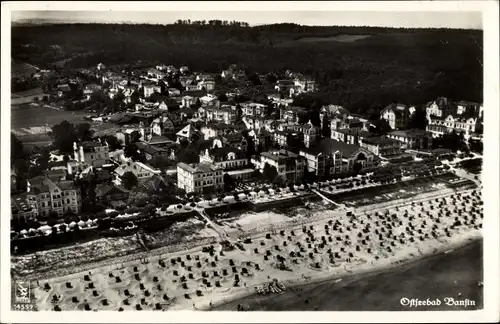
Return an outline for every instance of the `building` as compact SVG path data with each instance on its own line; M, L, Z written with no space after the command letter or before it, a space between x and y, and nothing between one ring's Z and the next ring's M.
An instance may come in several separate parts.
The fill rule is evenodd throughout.
M153 84L148 84L143 86L144 93L144 97L147 98L151 96L152 94L157 93L161 93L161 87L157 85Z
M300 107L292 106L288 106L288 107L280 109L280 120L282 120L288 122L296 123L300 123L301 119L305 118L308 114L307 109Z
M138 183L142 183L151 177L156 174L160 174L162 172L159 170L157 170L146 164L129 160L129 161L123 163L118 167L114 171L115 175L114 182L117 185L122 185L122 178L125 173L130 172L134 174L137 177Z
M298 78L294 80L294 86L298 88L297 89L296 92L301 93L308 92L312 92L316 90L316 85L315 81L307 78Z
M340 129L336 129L331 131L331 138L338 141L350 144L356 145L360 145L360 141L365 138L373 137L375 134L365 131L360 128L344 128Z
M180 90L176 88L168 88L168 90L167 90L170 97L174 97L182 95L181 94Z
M315 143L321 136L321 132L320 127L315 126L310 122L306 123L308 124L287 124L283 126L283 128L303 134L303 143L305 147L309 147Z
M97 186L95 192L96 190L96 200L101 203L113 204L114 203L127 201L130 194L129 190L128 190L123 187L112 184L106 183Z
M31 207L26 194L21 194L17 195L11 195L11 219L22 219L27 220L35 216L32 207Z
M185 190L186 193L193 192L202 192L206 189L216 190L221 190L224 184L223 179L223 171L222 167L217 166L208 162L204 162L196 164L187 164L182 162L177 164L177 184L178 188Z
M192 138L199 132L190 124L188 124L178 132L176 134L178 144L179 143L182 141L186 141L190 142L194 139Z
M215 81L209 80L203 80L205 81L200 81L197 85L197 90L213 91L215 88Z
M137 147L139 151L143 152L146 159L147 160L149 160L154 159L159 157L170 158L171 156L171 150L161 147L162 146L151 145L144 142L138 142L134 144L137 146Z
M212 94L208 94L200 98L199 99L201 106L205 107L210 106L218 106L220 103L218 99L213 95Z
M273 139L275 143L281 147L296 146L294 147L300 146L301 143L303 143L303 135L300 131L296 131L291 129L287 129L285 130L281 130L283 131L278 130L273 133Z
M51 211L55 212L60 216L61 216L68 211L75 213L80 212L82 204L80 190L72 181L53 181L44 175L27 180L27 187L26 200L35 217L48 217Z
M218 148L225 147L230 147L238 149L246 152L248 146L248 142L241 132L237 132L235 133L231 133L224 135L219 136L213 139L213 147L220 147Z
M200 154L200 162L205 162L214 164L214 165L222 167L224 170L231 169L235 169L244 167L248 165L248 160L246 157L244 152L236 148L226 146L226 147L207 149Z
M195 98L191 96L184 96L182 97L181 106L183 108L190 108L191 106L191 105L195 104Z
M260 155L260 160L256 166L262 171L264 170L266 164L276 168L279 177L281 177L286 180L287 183L297 183L303 180L304 172L306 165L306 159L292 152L286 150L280 149L282 150L262 152Z
M109 156L109 148L106 142L101 142L100 139L97 141L90 141L84 142L77 144L75 141L73 145L74 153L74 160L80 163L84 163L96 167L101 167L110 163Z
M433 137L438 137L445 134L451 133L454 131L457 133L463 133L465 139L468 139L476 130L477 119L473 117L467 118L463 117L459 115L449 115L445 118L435 116L431 115L432 116L428 116L428 124L426 128L427 131L431 132Z
M383 137L368 137L360 140L360 146L378 156L385 158L400 155L402 152L402 143L399 141L394 139Z
M165 72L157 68L152 68L147 71L148 76L155 79L160 80L164 79L167 75Z
M261 117L265 116L267 105L257 103L249 102L247 103L242 103L240 104L243 116L256 117L260 116Z
M427 103L425 106L426 113L428 117L430 116L445 117L451 114L457 114L457 105L449 99L445 97L440 97L435 100Z
M359 146L338 141L329 138L325 138L317 145L313 147L301 149L299 154L305 158L307 162L307 171L318 177L330 177L336 174L359 171L363 169L371 169L377 166L377 162L374 154L366 149Z
M380 118L386 120L390 127L394 130L400 129L404 129L408 122L410 115L409 106L402 104L393 103L382 110L380 114Z
M427 149L432 148L432 133L422 130L404 130L400 131L393 131L387 134L387 137L393 139L397 140L403 143L402 149Z
M172 134L174 130L174 125L172 121L169 117L164 115L153 120L150 126L150 132L152 135L163 136L170 134Z
M204 138L206 140L220 136L224 136L234 132L235 128L233 124L227 123L209 123L200 127L200 131Z
M292 89L294 88L295 84L296 83L292 80L278 80L275 86L275 90L277 90L284 93L289 94Z
M220 108L216 106L212 106L214 107L206 107L204 110L205 115L206 119L207 122L214 121L220 122L222 123L231 124L235 123L237 118L237 114L235 110L234 110L229 106L225 106L227 107Z

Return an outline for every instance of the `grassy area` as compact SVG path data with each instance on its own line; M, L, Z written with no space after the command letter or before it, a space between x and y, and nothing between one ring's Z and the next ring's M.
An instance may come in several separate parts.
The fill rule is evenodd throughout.
M57 124L65 120L74 123L84 123L83 117L89 115L89 112L77 111L68 111L60 110L44 107L32 107L29 105L19 105L17 106L12 106L11 111L11 127L12 129L36 126L41 126L47 124L50 126Z

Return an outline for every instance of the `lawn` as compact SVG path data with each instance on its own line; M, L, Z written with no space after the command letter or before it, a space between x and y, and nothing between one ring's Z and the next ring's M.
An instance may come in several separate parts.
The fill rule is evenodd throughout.
M65 120L75 123L84 123L83 117L89 115L89 112L77 111L67 111L59 110L43 107L32 107L28 105L11 106L11 127L12 129L36 126L41 126L47 124L50 126L57 124Z

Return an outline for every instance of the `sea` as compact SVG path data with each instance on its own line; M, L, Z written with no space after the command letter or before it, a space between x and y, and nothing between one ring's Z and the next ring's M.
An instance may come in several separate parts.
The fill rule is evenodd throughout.
M421 259L411 263L382 272L371 274L356 275L344 278L340 281L332 280L295 287L290 287L283 294L263 296L256 294L218 306L213 309L217 311L228 310L235 311L240 304L247 311L413 311L474 310L483 309L483 289L482 285L483 277L483 240L475 240L464 246L448 252ZM430 301L428 306L423 305L413 306L408 305L410 300ZM439 306L436 301L441 301Z

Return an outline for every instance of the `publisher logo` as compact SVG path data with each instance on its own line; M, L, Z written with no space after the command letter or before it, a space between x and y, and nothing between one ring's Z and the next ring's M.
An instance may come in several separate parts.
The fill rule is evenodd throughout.
M15 302L20 303L30 303L30 286L29 282L19 282L19 281L15 283Z

